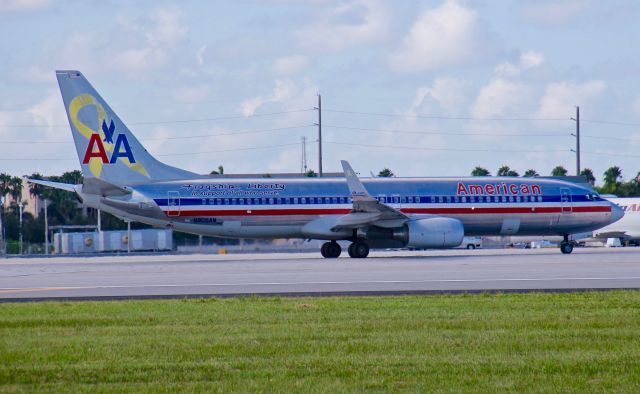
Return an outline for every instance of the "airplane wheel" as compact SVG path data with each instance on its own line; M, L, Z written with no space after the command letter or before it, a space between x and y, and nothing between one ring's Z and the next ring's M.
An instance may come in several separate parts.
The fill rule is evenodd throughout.
M365 258L368 256L369 252L369 248L367 244L363 242L354 242L348 247L349 256L353 258Z
M568 254L572 253L573 249L573 244L567 242L567 243L564 242L560 244L560 246L561 252L564 254Z
M327 258L329 257L327 251L328 247L330 244L330 242L323 243L320 250L322 257Z
M466 248L469 249L475 249L475 245L471 244L468 244Z
M336 258L340 256L342 250L341 249L340 245L336 242L327 242L322 245L321 250L321 255L326 258Z

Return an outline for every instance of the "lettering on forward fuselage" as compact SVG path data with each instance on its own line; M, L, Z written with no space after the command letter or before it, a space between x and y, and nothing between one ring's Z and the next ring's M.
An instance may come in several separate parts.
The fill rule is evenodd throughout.
M535 184L531 185L527 184L508 184L504 182L493 184L466 184L462 182L458 182L457 189L457 195L465 196L480 195L511 195L515 196L520 195L541 195L541 189L539 185Z

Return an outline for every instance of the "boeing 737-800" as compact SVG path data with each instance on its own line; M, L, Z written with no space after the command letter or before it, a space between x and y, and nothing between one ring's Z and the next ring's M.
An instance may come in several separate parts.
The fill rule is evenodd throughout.
M279 179L271 178L239 179L213 178L172 167L157 161L142 145L79 71L57 71L57 77L84 177L83 185L75 185L35 180L31 182L75 192L86 205L125 218L161 227L170 227L180 231L211 236L243 238L297 238L326 240L321 249L323 257L334 258L341 254L340 240L352 241L348 249L350 257L365 258L372 247L448 248L460 245L464 235L564 235L561 251L570 254L573 246L568 240L568 234L594 230L622 218L623 211L590 189L575 184L553 179L503 177L441 178L392 178L360 179L346 161L342 162L345 178L321 178Z

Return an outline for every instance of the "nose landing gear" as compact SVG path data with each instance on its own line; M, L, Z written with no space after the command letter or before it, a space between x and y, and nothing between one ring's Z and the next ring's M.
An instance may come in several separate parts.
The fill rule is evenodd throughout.
M570 242L567 235L566 236L565 234L564 239L560 244L560 249L563 254L568 254L572 253L573 249L573 243Z

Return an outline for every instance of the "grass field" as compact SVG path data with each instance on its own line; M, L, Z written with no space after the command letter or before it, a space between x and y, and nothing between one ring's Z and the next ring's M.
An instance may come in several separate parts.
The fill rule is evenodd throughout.
M143 392L204 391L231 392L331 392L355 391L470 392L640 392L640 291L617 291L561 294L494 294L437 296L317 298L243 298L190 300L99 302L61 302L0 305L0 392L130 391Z

